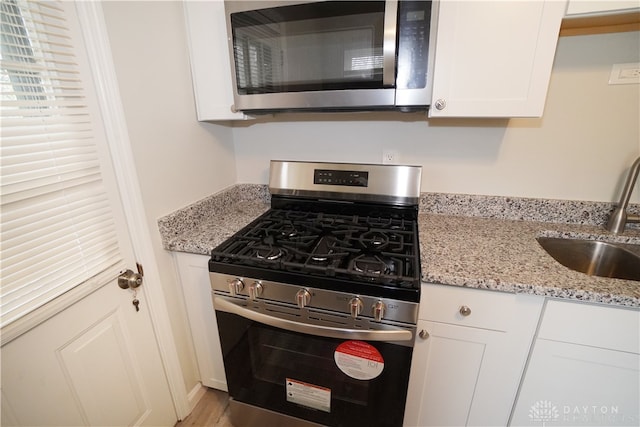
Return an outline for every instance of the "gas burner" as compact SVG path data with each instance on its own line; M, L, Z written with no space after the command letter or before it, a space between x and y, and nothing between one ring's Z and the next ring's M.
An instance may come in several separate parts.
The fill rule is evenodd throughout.
M390 241L398 242L402 242L405 240L404 239L401 233L395 231L398 231L394 229L395 230L390 231L388 235Z
M380 231L369 231L362 234L359 239L364 248L377 251L382 250L388 245L389 241L389 237L384 233Z
M284 225L280 231L280 235L286 238L293 238L297 236L298 234L298 230L292 225Z
M391 228L392 226L393 219L390 217L367 217L365 221L367 225L371 227L378 228Z
M355 223L353 217L345 217L347 218L339 217L333 217L327 216L320 214L317 220L317 224L321 227L327 227L331 228L344 226L343 227L355 226Z
M311 260L316 262L323 263L327 262L334 252L333 247L336 240L334 236L322 236L318 241L318 242L313 249L311 255Z
M370 255L364 254L353 259L350 264L350 268L357 273L379 275L383 275L395 274L396 270L396 265L393 259L378 255Z
M261 259L267 260L271 261L276 260L282 257L284 253L282 249L278 248L270 247L260 247L255 250L255 254L256 258Z
M310 214L309 212L292 210L290 211L285 212L285 217L288 219L293 220L297 220L304 219L308 218Z

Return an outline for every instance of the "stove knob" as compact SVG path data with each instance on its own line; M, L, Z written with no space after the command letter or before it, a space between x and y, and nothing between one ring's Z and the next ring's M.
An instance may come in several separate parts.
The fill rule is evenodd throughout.
M248 289L249 293L249 296L251 300L255 300L262 295L263 289L261 282L257 281L254 282L254 283L250 285Z
M303 308L309 304L311 300L311 295L309 291L305 289L301 289L297 292L296 297L296 302L299 308Z
M373 306L372 308L374 320L380 322L383 318L386 310L386 306L382 301L378 300Z
M229 282L229 289L232 296L235 296L241 292L244 288L244 283L241 279L237 278Z
M363 308L363 304L360 298L356 297L354 297L349 301L350 313L353 318L357 318L361 313Z

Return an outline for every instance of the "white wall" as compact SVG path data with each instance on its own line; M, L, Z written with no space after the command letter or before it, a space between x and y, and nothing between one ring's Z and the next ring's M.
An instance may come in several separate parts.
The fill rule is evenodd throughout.
M559 42L545 113L542 119L485 120L426 120L423 115L382 114L302 115L277 116L273 119L261 119L259 124L243 123L234 125L233 132L239 183L267 183L269 159L369 162L380 163L383 148L398 150L400 163L423 165L422 191L433 192L514 196L577 200L610 201L618 199L624 172L640 153L640 85L607 85L612 63L640 62L640 32L603 35L564 37ZM639 191L635 191L634 201L640 201Z
M186 317L184 304L173 266L170 254L163 250L157 225L158 218L212 194L236 182L236 176L231 129L225 126L197 123L196 118L185 32L182 2L107 1L103 5L114 61L148 222L163 281L163 286L185 380L185 387L188 392L198 383L199 377Z

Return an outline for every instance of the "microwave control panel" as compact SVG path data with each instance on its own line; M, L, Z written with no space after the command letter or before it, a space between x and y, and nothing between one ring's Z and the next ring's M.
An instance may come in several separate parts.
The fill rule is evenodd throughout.
M432 3L428 1L400 1L399 5L398 20L398 70L396 87L400 89L420 89L426 87L427 81L428 53Z

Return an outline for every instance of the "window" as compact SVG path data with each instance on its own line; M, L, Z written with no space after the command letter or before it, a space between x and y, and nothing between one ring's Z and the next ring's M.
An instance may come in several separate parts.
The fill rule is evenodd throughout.
M0 256L1 276L0 298L1 327L5 326L41 307L74 288L118 271L122 262L109 200L102 179L92 123L80 73L62 5L54 1L41 2L17 0L1 0L1 59L0 82L2 88L0 162L0 210L1 224Z

